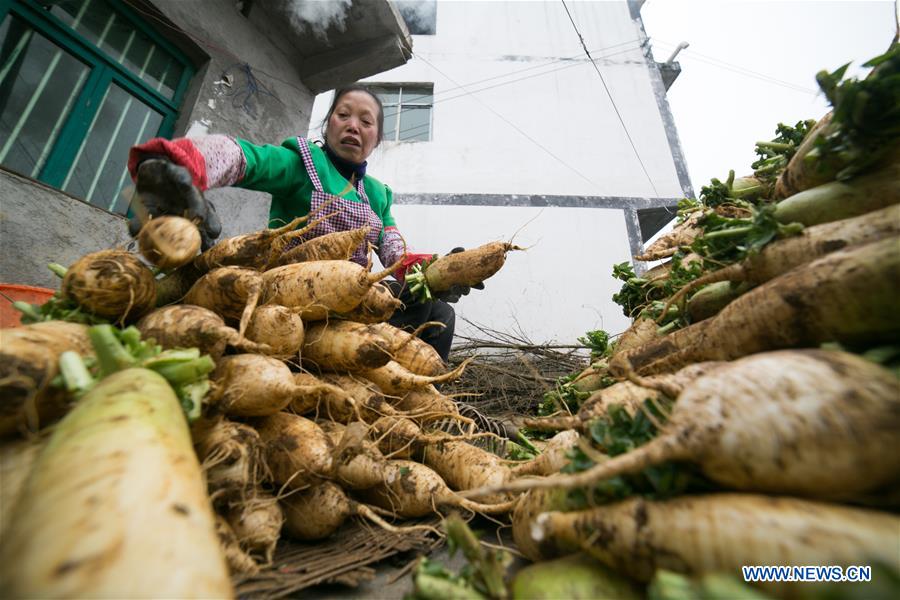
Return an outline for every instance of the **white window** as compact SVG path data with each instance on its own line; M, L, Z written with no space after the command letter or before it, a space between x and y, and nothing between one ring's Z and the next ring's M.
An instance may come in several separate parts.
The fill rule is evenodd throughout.
M413 84L381 84L371 87L381 100L384 108L384 141L429 141L431 137L431 127L433 96L433 84L417 83Z

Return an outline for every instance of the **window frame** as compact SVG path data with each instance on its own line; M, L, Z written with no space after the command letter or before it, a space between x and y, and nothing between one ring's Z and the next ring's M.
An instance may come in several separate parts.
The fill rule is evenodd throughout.
M75 160L82 143L86 137L108 89L115 83L164 117L155 136L170 137L174 130L182 102L196 70L184 53L149 26L128 6L121 0L105 0L121 16L179 63L183 70L171 99L164 96L55 16L46 11L34 0L0 0L0 23L10 15L21 19L36 32L87 66L90 70L82 89L73 103L70 114L60 129L59 136L49 153L46 162L38 174L37 179L55 188L61 188L68 173L75 165Z
M402 143L420 143L433 141L434 97L434 82L406 82L402 83L386 82L372 82L370 85L382 101L384 112L393 107L397 109L397 123L394 139L385 138L383 142ZM429 107L428 132L428 139L399 139L401 128L401 118L404 106L415 107ZM414 102L403 102L403 89L420 87L430 88L431 103ZM397 103L383 104L380 93L397 93Z

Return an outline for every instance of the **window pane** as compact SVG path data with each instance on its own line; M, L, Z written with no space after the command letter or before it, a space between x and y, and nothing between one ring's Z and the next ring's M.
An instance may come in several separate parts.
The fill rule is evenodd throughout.
M432 104L433 102L432 87L403 87L402 104Z
M173 59L171 55L155 44L151 38L135 28L133 24L120 14L116 13L106 0L63 0L51 8L51 13L58 17L73 29L97 46L112 59L118 62L164 96L171 99L183 72L183 66Z
M372 89L386 107L391 104L396 105L399 100L399 90L396 88L392 88L372 87Z
M384 109L384 140L389 141L394 141L397 139L396 130L399 108L396 106L386 106Z
M89 68L37 33L21 20L7 17L0 28L0 162L9 168L36 178L44 164L66 118L87 77Z
M149 37L139 32L134 32L134 38L125 55L121 61L123 65L154 89L158 91L167 98L172 98L183 72L183 67L168 54L155 45Z
M106 209L124 213L127 208L124 200L120 196L120 191L130 180L127 175L126 163L129 147L154 135L160 127L163 117L113 83L109 89L91 126L90 132L79 150L75 164L63 184L63 190Z
M431 108L410 107L404 106L400 116L400 125L399 140L404 141L426 141L430 139Z

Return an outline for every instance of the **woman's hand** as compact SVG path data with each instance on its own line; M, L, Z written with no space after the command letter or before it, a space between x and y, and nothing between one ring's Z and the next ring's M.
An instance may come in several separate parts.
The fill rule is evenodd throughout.
M213 242L221 233L222 226L214 207L194 185L189 171L165 158L149 158L139 163L135 180L136 194L132 202L132 217L129 223L129 231L132 236L136 236L142 227L144 218L165 215L175 215L182 216L196 223L200 231L204 250L212 246ZM139 201L143 207L134 205L135 201Z
M470 287L462 285L453 285L447 290L439 293L435 293L436 298L449 303L455 303L459 301L462 296L468 295L471 289L484 290L484 283L481 282ZM456 247L449 252L448 255L465 251L464 247Z

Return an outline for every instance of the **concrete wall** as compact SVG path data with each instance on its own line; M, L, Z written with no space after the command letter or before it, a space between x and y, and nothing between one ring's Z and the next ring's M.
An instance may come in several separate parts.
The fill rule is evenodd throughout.
M154 5L181 30L189 31L193 40L208 59L192 83L184 109L176 127L175 136L190 134L221 133L243 138L258 143L278 143L289 136L303 135L307 132L314 96L301 81L291 59L280 50L264 30L265 20L253 22L240 13L232 0L155 0ZM223 221L223 237L266 227L270 200L269 195L239 190L210 190L207 195L215 205ZM225 84L223 74L232 77L232 85ZM254 83L258 88L257 94L248 93ZM251 65L249 75L241 64Z
M484 293L474 292L457 306L459 315L503 331L522 331L535 342L555 340L570 344L586 330L602 327L615 334L629 325L611 296L620 286L611 276L612 264L628 260L640 239L636 209L673 203L683 196L686 179L679 176L679 152L673 150L663 107L665 89L655 63L646 48L640 20L624 1L571 2L567 5L604 79L590 64L562 4L557 0L541 2L438 2L436 36L414 36L415 55L406 65L367 79L372 82L433 82L435 94L432 141L384 143L370 159L370 172L394 188L398 225L414 249L445 252L456 246L471 246L516 235L516 244L533 247L526 253L511 254L503 271L488 282ZM331 98L331 93L318 96L312 122L318 126ZM644 166L637 159L604 86L604 80ZM474 333L473 328L462 324L462 332Z
M69 265L86 253L124 245L130 241L125 219L67 195L33 180L25 178L0 168L0 259L0 282L23 284L56 289L60 280L47 269L46 265L51 262Z
M188 89L173 136L222 133L261 143L279 143L289 136L306 135L315 96L299 76L300 58L278 44L269 29L273 18L261 12L248 19L241 14L234 0L131 0L135 8L153 26L192 59L198 70ZM123 218L0 168L3 189L0 198L0 282L40 285L57 285L44 264L54 261L66 264L91 251L118 245L127 240ZM388 59L392 67L407 58L399 49L394 56L367 57L358 42L370 35L406 34L402 24L397 24L392 8L383 0L367 2L365 10L386 12L395 22L383 16L376 26L358 21L341 28L338 43L344 50L336 50L328 32L305 42L303 50L309 54L331 49L329 68L333 69L342 60L353 61L354 68L376 73ZM210 190L206 195L215 204L223 223L223 237L266 227L270 202L269 195L236 189Z

